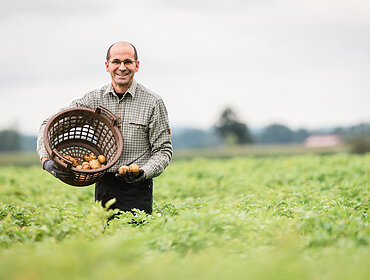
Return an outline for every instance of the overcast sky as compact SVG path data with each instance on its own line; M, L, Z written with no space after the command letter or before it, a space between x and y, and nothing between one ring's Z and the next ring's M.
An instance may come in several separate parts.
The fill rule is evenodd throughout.
M0 2L0 33L2 37L0 47L0 92L1 102L0 129L15 127L26 134L36 134L42 121L85 93L110 82L109 74L105 70L104 61L107 49L112 43L122 40L132 42L139 52L140 70L135 76L137 81L161 95L168 109L171 125L207 128L214 124L225 107L230 106L235 109L241 120L255 129L273 123L282 123L294 129L302 127L313 128L358 124L370 120L370 1L366 0L281 0L150 0L130 1L108 0L78 0L74 1L50 0L14 0Z

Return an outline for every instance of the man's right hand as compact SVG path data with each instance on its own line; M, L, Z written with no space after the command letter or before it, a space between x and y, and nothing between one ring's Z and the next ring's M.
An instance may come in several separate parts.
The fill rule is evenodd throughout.
M70 171L68 171L56 164L53 160L49 159L45 159L47 160L44 160L42 165L43 169L47 171L54 176L63 181L66 180L72 176L74 174Z

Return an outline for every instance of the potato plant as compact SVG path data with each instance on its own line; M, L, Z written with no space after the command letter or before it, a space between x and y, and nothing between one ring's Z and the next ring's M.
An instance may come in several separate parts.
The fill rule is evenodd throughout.
M111 278L128 279L367 279L370 272L370 232L368 212L370 201L370 155L354 155L342 154L323 156L307 154L296 156L258 157L237 157L230 159L205 159L199 158L186 161L174 161L161 177L155 179L154 196L154 213L148 216L144 212L125 213L107 223L107 219L116 212L106 210L94 200L94 187L72 187L57 180L38 167L22 167L10 166L0 167L0 279L107 279Z

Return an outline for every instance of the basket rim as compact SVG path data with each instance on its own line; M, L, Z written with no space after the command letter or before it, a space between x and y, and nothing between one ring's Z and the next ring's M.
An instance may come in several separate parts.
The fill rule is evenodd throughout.
M88 170L84 169L78 169L74 167L70 166L70 171L88 174L93 174L103 172L107 170L117 163L122 153L123 149L123 138L122 133L118 125L118 121L114 114L107 109L102 106L98 106L95 110L90 108L84 107L76 107L64 109L60 111L51 117L48 121L45 127L43 136L44 144L46 150L50 158L55 161L59 165L65 168L68 168L68 165L59 160L54 151L51 149L48 137L48 132L50 127L58 120L62 118L66 114L82 112L87 113L99 119L107 125L112 131L116 139L117 145L117 152L113 159L107 164L103 167ZM112 118L109 117L105 114L97 113L103 111L109 114ZM68 162L69 160L65 158L60 153L60 157L61 157Z

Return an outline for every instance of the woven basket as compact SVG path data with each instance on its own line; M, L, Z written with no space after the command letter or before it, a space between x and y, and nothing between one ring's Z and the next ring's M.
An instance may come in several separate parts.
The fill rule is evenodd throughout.
M87 186L92 184L99 180L104 173L117 162L123 150L123 140L121 132L118 126L118 122L117 117L104 107L98 106L95 110L84 108L73 108L64 110L53 116L46 125L44 133L44 144L50 158L63 168L71 171L71 176L62 181L73 186ZM98 157L98 155L104 155L107 161L105 166L95 169L86 170L82 169L78 169L72 166L72 161L64 157L68 155L82 162L85 154L92 154Z

